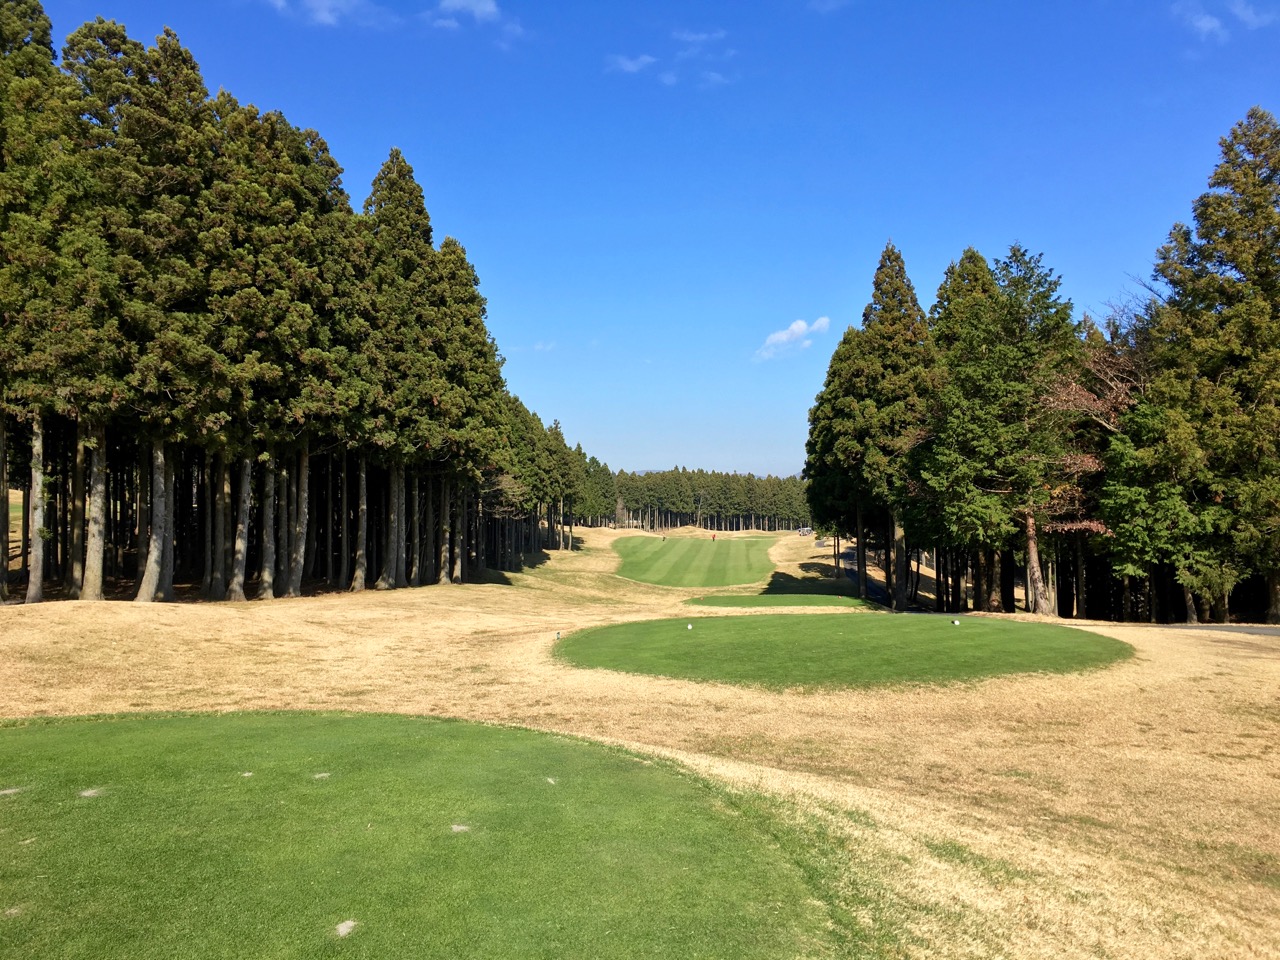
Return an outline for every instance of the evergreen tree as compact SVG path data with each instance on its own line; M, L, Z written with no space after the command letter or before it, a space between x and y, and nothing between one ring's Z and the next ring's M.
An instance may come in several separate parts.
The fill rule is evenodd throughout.
M1182 570L1183 582L1224 602L1234 576L1243 575L1246 564L1266 577L1269 595L1268 622L1280 622L1280 177L1280 126L1272 114L1256 106L1221 142L1222 158L1209 180L1209 189L1193 205L1194 228L1178 223L1158 253L1154 276L1167 295L1149 311L1142 341L1155 371L1146 397L1177 424L1185 424L1199 461L1206 464L1194 489L1183 489L1183 503L1195 513L1197 504L1214 504L1211 514L1232 513L1203 521L1231 538L1231 545L1219 541L1209 556L1238 556L1240 563L1203 565L1200 574ZM1223 569L1233 575L1210 582Z
M875 274L872 299L864 310L861 331L847 334L833 359L826 388L811 416L814 470L805 474L818 490L813 496L822 497L829 487L841 492L842 481L824 475L819 465L825 459L833 469L850 472L854 495L887 513L893 534L892 605L901 610L907 605L907 556L904 520L913 496L908 455L924 436L935 363L931 336L900 253L891 243L885 247ZM860 555L859 571L866 568Z

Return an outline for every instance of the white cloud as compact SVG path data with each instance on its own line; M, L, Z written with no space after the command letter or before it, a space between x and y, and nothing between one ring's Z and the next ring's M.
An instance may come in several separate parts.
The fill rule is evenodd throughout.
M1254 30L1267 27L1277 21L1277 14L1273 11L1261 11L1246 0L1233 0L1228 5L1230 10L1247 29Z
M622 55L613 55L607 58L608 70L631 74L640 73L658 61L656 57L646 54L635 57L629 57Z
M370 0L265 0L273 9L286 16L297 16L316 24L324 26L336 26L345 21L354 22L361 26L389 28L402 23L402 18L393 11Z
M710 32L696 32L685 30L678 30L673 33L673 38L682 43L693 46L701 46L711 42L721 40L726 37L726 32L721 28Z
M675 86L678 82L678 74L674 71L665 71L660 74L658 79L663 85L670 86Z
M1229 33L1221 20L1209 12L1196 0L1178 0L1172 7L1172 13L1204 41L1213 40L1224 43L1229 37Z
M803 320L796 320L785 329L770 334L755 355L757 360L768 360L784 354L806 349L813 344L812 335L826 332L830 325L830 318L823 315L810 324Z
M466 13L472 15L476 21L495 21L503 18L496 0L440 0L438 7L439 12L446 15L458 13Z
M436 4L421 16L435 28L457 31L463 27L463 18L470 18L471 23L497 29L498 33L495 43L501 49L506 50L526 33L520 22L504 14L496 0L437 0Z

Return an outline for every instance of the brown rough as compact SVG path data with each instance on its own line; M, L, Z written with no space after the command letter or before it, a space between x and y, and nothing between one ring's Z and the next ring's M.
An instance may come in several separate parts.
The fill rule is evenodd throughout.
M1133 644L1138 656L1111 669L1079 675L1010 677L962 686L799 695L567 668L549 656L557 631L660 616L756 615L680 605L697 591L624 583L613 576L612 532L584 530L587 550L554 554L543 566L502 583L294 599L265 604L51 604L0 607L0 716L25 717L126 711L308 709L436 714L580 735L675 759L712 778L785 797L796 816L822 817L843 846L848 889L879 890L881 921L897 926L913 957L1144 958L1275 957L1280 947L1280 637L1101 624L1089 628ZM772 554L783 571L818 576L827 556L804 537L780 536Z

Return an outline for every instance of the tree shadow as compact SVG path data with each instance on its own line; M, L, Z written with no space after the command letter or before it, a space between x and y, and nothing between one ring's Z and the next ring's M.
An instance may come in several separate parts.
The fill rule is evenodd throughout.
M832 595L846 597L857 597L856 569L847 563L842 568L844 576L836 577L834 563L812 561L799 564L801 572L809 576L799 577L776 571L762 591L762 595ZM868 575L866 600L883 605L888 604L888 597L882 581Z

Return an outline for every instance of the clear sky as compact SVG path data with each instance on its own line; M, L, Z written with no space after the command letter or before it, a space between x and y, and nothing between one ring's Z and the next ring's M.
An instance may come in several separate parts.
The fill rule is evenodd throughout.
M57 41L95 15L117 20L147 43L167 24L193 52L209 85L320 131L347 172L344 180L358 210L391 146L402 148L423 187L438 238L457 236L477 267L510 388L547 421L560 419L568 440L620 470L665 469L674 465L784 475L802 469L808 412L840 333L861 318L880 251L890 238L901 250L923 306L929 309L945 266L971 244L991 258L1016 241L1045 257L1078 309L1100 315L1149 275L1155 250L1205 186L1223 135L1254 103L1280 113L1280 0L989 0L684 0L45 0Z

